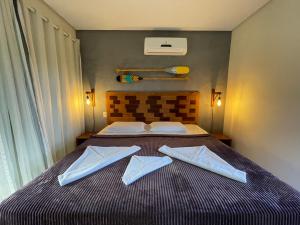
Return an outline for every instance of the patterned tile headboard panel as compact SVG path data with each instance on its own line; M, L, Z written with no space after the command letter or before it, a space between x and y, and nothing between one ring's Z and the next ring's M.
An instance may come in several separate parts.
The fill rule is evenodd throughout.
M184 123L191 123L198 124L199 118L199 92L194 91L172 92L120 92L110 91L106 93L107 121L108 125L116 121L142 121L148 123L155 121L176 121Z

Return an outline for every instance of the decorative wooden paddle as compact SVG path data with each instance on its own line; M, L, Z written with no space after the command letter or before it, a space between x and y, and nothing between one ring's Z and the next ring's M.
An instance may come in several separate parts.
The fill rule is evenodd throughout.
M137 68L133 69L128 68L126 69L116 69L117 74L118 73L123 72L166 72L172 74L188 74L190 70L188 66L175 66L173 67L164 68L152 69L142 69L144 68L138 69Z
M182 77L143 77L136 75L132 75L126 74L128 75L120 75L116 77L116 80L121 83L125 83L129 84L141 81L142 80L170 80L168 81L175 80L188 80L189 78L188 76Z

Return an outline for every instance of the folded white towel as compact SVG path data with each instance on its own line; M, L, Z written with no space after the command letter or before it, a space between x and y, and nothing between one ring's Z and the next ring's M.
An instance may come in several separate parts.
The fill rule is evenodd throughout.
M109 165L142 149L138 146L124 147L106 147L92 146L88 146L82 155L62 174L58 176L59 185L63 186L77 180L82 178L103 168Z
M183 161L194 165L213 172L224 176L232 179L238 181L245 183L247 182L246 177L246 173L235 168L229 164L227 162L211 151L205 146L185 147L171 148L165 145L161 147L160 146L159 151L165 154Z
M133 155L135 156L132 156L130 161L122 178L122 181L127 185L128 185L134 182L145 175L160 168L172 163L172 159L171 158L167 156L163 157L145 156L139 156Z

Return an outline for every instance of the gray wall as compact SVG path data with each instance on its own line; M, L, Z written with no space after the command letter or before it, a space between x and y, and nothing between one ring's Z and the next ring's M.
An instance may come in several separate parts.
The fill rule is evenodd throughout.
M300 0L273 0L256 14L233 31L229 72L228 89L224 131L233 137L234 147L242 153L300 191L300 91L300 12Z
M84 86L85 90L95 87L96 91L96 125L97 129L102 128L106 122L102 115L105 110L105 92L109 90L152 91L196 90L200 92L200 125L205 129L209 130L211 121L210 92L213 87L224 93L223 98L224 105L219 108L215 108L215 114L214 131L222 131L223 127L225 96L227 81L227 75L229 59L231 32L177 32L155 31L78 31L77 36L81 41L81 50ZM115 81L115 77L114 70L119 67L166 67L174 65L188 65L191 69L189 81L144 81L134 84L121 84ZM188 52L186 56L144 56L144 38L149 36L184 37L188 37ZM92 125L91 108L86 106L86 129L91 130Z

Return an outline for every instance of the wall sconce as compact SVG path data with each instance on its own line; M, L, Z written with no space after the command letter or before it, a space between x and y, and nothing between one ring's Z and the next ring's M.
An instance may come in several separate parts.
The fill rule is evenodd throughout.
M86 94L86 103L87 105L91 105L93 110L92 109L93 117L93 126L92 130L93 128L92 132L95 132L95 89L91 89L91 91L87 91L85 92Z
M219 108L222 104L221 100L221 96L222 92L216 92L215 89L212 89L211 94L211 112L212 110L211 119L211 125L210 132L213 133L214 131L214 109L215 103L217 100L217 105Z
M91 89L91 91L86 91L86 104L88 105L92 105L90 106L95 107L95 89Z
M215 89L212 89L211 96L211 107L215 107L214 106L217 99L217 105L219 108L222 104L221 97L222 92L216 92Z

